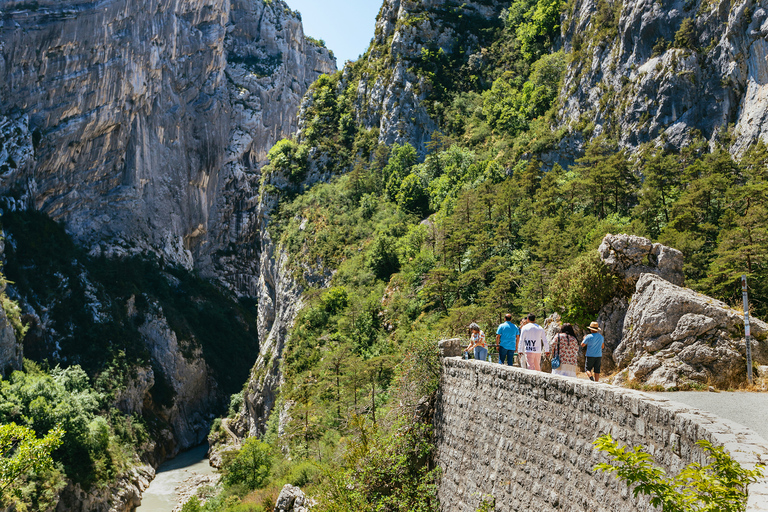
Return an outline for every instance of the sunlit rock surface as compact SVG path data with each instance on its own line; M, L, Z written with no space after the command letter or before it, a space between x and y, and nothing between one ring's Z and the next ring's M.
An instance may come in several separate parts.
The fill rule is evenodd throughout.
M147 250L160 254L163 259L217 275L241 292L254 294L257 269L241 260L258 251L255 209L259 167L273 143L295 131L297 107L306 88L321 74L335 71L335 63L328 51L305 40L300 19L282 1L236 0L203 0L130 2L115 0L94 3L71 0L44 0L37 2L4 2L0 10L0 134L13 143L0 154L0 183L3 192L10 193L66 224L68 231L98 254L128 254Z

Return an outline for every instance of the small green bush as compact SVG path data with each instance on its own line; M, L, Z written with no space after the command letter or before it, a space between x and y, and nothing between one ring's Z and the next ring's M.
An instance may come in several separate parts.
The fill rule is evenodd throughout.
M596 470L612 473L632 487L634 496L641 494L649 496L652 506L661 507L662 512L741 512L745 510L747 502L747 486L763 475L764 466L759 465L753 470L746 470L726 452L723 447L714 447L709 441L701 440L696 443L706 451L710 463L704 466L698 463L691 463L675 476L668 477L662 469L654 465L652 456L640 446L630 449L613 440L609 434L598 438L594 443L598 450L605 452L613 459L613 463L602 463L595 466Z

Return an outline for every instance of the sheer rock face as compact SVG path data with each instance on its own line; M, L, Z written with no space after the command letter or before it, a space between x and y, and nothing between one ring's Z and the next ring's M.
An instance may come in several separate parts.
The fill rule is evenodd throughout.
M668 388L683 385L687 382L709 383L719 387L729 387L744 380L746 375L746 348L742 313L730 308L726 304L688 289L677 286L653 274L643 274L637 282L636 292L632 297L624 322L622 341L614 352L614 359L619 366L627 369L619 375L619 380L627 379ZM753 361L758 364L768 363L768 323L752 318L752 339L751 346Z
M374 40L367 60L389 59L386 72L378 74L376 78L365 76L356 84L358 121L364 126L379 129L379 142L387 144L412 144L422 156L427 152L426 146L438 126L428 113L424 104L432 91L429 82L414 72L414 62L420 58L422 49L438 48L447 54L455 53L459 43L459 35L451 26L440 19L438 13L447 12L456 7L447 0L430 0L418 2L411 0L385 0L377 19ZM468 1L462 4L463 17L478 16L488 19L499 17L503 8L508 7L508 1ZM469 36L469 40L461 41L468 49L468 55L481 51L474 36ZM476 59L479 67L482 60Z
M768 12L764 5L746 1L735 2L694 0L642 0L609 4L618 7L613 21L603 20L603 26L597 26L598 0L579 0L566 18L565 42L566 48L579 47L581 57L567 71L563 89L564 105L560 112L564 122L576 124L583 115L586 122L595 122L595 136L611 126L623 145L634 146L663 135L666 143L678 148L690 140L692 128L699 130L710 141L721 127L734 123L736 136L734 151L739 154L758 137L768 138L768 67L764 59L768 50ZM671 47L684 19L692 20L694 27L690 48ZM588 45L589 34L602 31L604 39L596 35ZM616 27L613 36L611 25Z
M259 165L274 142L296 130L296 114L301 96L320 73L335 71L335 63L327 51L305 41L300 20L282 1L236 0L151 0L144 2L109 0L95 4L76 0L40 0L33 9L28 2L4 2L0 24L0 130L5 138L14 137L14 168L5 154L0 154L0 184L3 192L14 191L30 205L65 223L69 232L96 253L119 254L150 250L167 260L220 276L239 292L255 295L256 267L238 261L255 250L258 219L255 212ZM217 257L226 250L229 258Z

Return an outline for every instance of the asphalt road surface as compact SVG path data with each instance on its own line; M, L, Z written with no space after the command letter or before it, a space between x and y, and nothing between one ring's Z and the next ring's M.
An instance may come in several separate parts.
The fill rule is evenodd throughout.
M686 391L684 392L660 392L651 394L659 396L713 413L721 417L735 422L750 428L764 439L768 441L768 393L746 392L696 392Z

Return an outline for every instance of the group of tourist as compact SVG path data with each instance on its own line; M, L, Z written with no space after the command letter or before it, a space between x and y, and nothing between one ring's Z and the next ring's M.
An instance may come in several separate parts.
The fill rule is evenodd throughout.
M533 313L521 319L520 327L512 323L512 314L505 314L505 321L497 327L495 346L498 352L498 363L512 366L516 352L520 367L532 370L541 371L542 354L549 358L552 353L552 374L573 377L577 377L577 361L579 346L586 347L585 373L591 380L598 381L600 376L602 352L605 343L598 322L592 322L588 328L590 332L579 342L572 324L566 323L561 326L560 331L550 342L547 338L545 329L536 323L536 317ZM473 322L469 327L470 333L470 342L464 351L467 358L471 352L477 360L489 361L488 349L485 333L481 330L478 324Z

